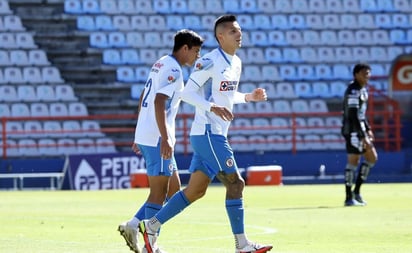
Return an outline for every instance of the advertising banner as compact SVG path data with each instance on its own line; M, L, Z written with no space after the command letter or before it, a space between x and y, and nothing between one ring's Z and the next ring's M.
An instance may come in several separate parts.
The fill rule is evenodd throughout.
M94 190L117 189L125 189L130 188L130 174L139 173L145 173L145 163L143 157L132 153L113 153L115 154L83 155L74 155L69 157L69 165L65 179L65 183L62 188L74 190Z
M410 55L402 55L397 58L394 62L392 66L390 78L389 82L391 91L412 91L412 55L408 54Z

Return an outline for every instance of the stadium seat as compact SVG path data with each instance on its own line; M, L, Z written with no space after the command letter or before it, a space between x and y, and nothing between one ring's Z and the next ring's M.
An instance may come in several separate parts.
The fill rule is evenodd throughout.
M54 156L58 155L57 148L57 144L55 140L50 138L43 138L38 140L38 150L40 155L49 156Z
M31 116L34 117L46 117L50 116L49 112L49 108L47 104L45 103L38 102L36 103L32 103L30 104L30 108Z
M19 32L15 34L15 38L16 44L18 48L28 49L37 48L36 44L34 42L33 36L31 33L27 32Z
M10 61L11 65L21 66L25 66L29 65L29 58L26 51L24 50L19 49L17 50L10 50L9 53Z
M7 137L10 138L22 138L26 137L25 133L24 132L22 122L18 121L9 121L7 122L6 123L6 127Z
M307 15L306 16L306 22L305 22L308 28L315 29L322 29L324 27L323 20L321 15L309 14Z
M103 52L103 63L105 64L116 65L120 65L124 62L122 62L119 50L113 49L105 49Z
M255 104L253 103L239 103L241 104L237 104L233 107L235 107L235 112L240 113L256 113Z
M315 50L317 50L318 61L320 62L327 63L333 62L336 60L336 56L334 52L333 48L329 47L319 47Z
M334 78L339 80L339 79L343 80L352 79L352 74L348 65L342 64L334 64L332 67L333 76Z
M158 57L157 53L157 49L153 49L145 48L140 50L140 54L142 62L146 64L146 65L150 65L154 63L157 59ZM136 78L139 78L139 76L136 76Z
M125 31L131 30L132 28L129 18L129 16L125 15L117 15L112 17L113 26L116 30Z
M39 138L43 136L43 127L40 121L34 120L30 120L28 121L24 121L23 124L23 131L24 131L26 136L29 136L33 138Z
M108 45L111 47L119 48L123 47L127 47L127 45L125 35L123 32L110 32L108 35Z
M57 143L56 141L57 146L57 150L58 154L63 155L68 155L77 154L77 150L76 143L74 139L65 138L64 138L57 139Z
M330 83L330 92L333 97L337 97L341 98L344 94L345 91L347 87L347 84L345 82L339 81L335 81ZM348 79L347 77L346 79Z
M55 86L55 98L60 101L77 101L78 99L75 95L72 86L68 84L60 84Z
M329 29L342 29L342 25L340 21L340 16L336 14L327 14L323 16L323 18L324 28Z
M303 38L301 32L296 30L289 30L285 32L285 34L286 40L289 45L296 46L303 46L304 44Z
M318 45L320 44L320 40L319 33L317 31L313 30L305 30L307 31L302 31L303 37L303 41L306 45L310 46L311 45ZM313 51L315 50L312 47Z
M81 102L72 102L68 104L68 110L69 116L88 116L88 112L87 108L85 104Z
M300 134L306 134L310 132L307 126L306 118L302 117L292 117L294 118L290 118L290 124L291 128L295 128L295 133Z
M243 1L239 1L240 7L241 12L244 13L258 13L259 11L256 1L257 0L241 0Z
M293 14L289 16L289 24L290 28L295 29L305 29L307 28L305 20L305 17L302 15L297 14Z
M377 5L375 0L362 0L364 1L360 1L360 6L359 6L362 11L367 12L378 12L379 10L379 9Z
M278 98L294 98L298 97L296 95L292 84L288 82L280 82L276 84L276 89L275 96Z
M242 11L240 7L239 1L237 0L224 0L226 1L222 1L223 5L223 9L225 13L242 13Z
M268 97L269 99L274 98L276 98L276 85L274 83L270 82L262 82L264 83L259 83L257 86L260 88L265 89ZM254 88L250 89L249 88L248 92L251 92L253 89Z
M259 67L260 66L252 65L242 67L244 68L243 72L244 76L244 81L264 81L262 77L261 71Z
M96 152L99 153L113 153L117 152L116 149L115 145L112 139L104 137L100 137L102 138L97 138L95 142L96 144Z
M292 112L299 113L305 113L310 112L309 106L307 101L303 99L295 99L291 101L291 106Z
M22 24L20 17L15 15L7 15L3 17L3 26L6 31L24 31L25 29L23 25Z
M340 17L341 28L344 29L356 29L359 27L358 23L357 16L353 14L341 14Z
M312 112L318 113L319 112L324 113L329 111L328 108L326 101L323 99L313 99L309 101L309 111Z
M320 32L320 43L324 45L331 45L333 46L340 45L340 42L338 41L337 34L335 31L331 30L324 30Z
M341 30L337 32L337 38L341 43L341 45L348 46L356 45L358 44L354 34L352 30Z
M343 138L338 134L326 134L322 135L322 142L325 148L333 150L338 150L345 149L345 146Z
M0 50L0 66L8 66L12 65L9 55L9 51L7 50Z
M235 152L251 151L250 150L250 145L246 136L240 135L234 135L236 136L231 136L229 137L229 141L230 145Z
M53 66L42 67L42 76L43 82L48 83L62 83L65 81L61 78L60 73L60 72L58 68Z
M86 15L82 15L77 17L76 22L77 29L82 30L89 31L93 31L97 30L93 16Z
M285 62L290 62L299 63L303 61L298 49L296 48L290 48L286 47L288 48L283 48L283 58Z
M384 47L378 46L373 46L369 48L370 50L370 56L369 61L378 62L386 62L388 61L388 57L386 53L386 49Z
M340 13L344 12L343 6L342 5L342 1L338 0L325 0L325 6L327 11L325 12L330 13Z
M269 44L269 42L266 33L262 31L260 31L254 30L256 31L252 31L249 33L250 37L250 41L253 45L258 46L268 46Z
M291 134L292 131L288 120L286 118L280 117L275 117L271 119L271 125L274 129L273 133L274 132L275 132L279 134Z
M286 151L290 151L292 148L292 143L288 142L286 142L284 136L275 134L271 134L273 135L268 135L266 139L268 144L267 145L269 146L270 150Z
M167 30L166 21L165 22L165 17L160 15L153 15L148 17L148 21L149 29L153 31L163 31Z
M298 80L301 78L297 75L297 71L295 67L291 65L283 65L279 66L279 74L282 79L286 81L293 80Z
M359 7L358 0L344 0L346 1L342 1L342 5L345 12L348 13L357 13L361 12L360 8Z
M144 41L143 36L141 32L130 32L126 33L126 41L128 46L135 48L140 48L144 46Z
M392 45L392 43L390 40L388 31L383 29L376 29L378 30L373 30L371 36L372 36L371 41L374 42L379 45ZM371 44L373 44L372 42Z
M9 107L8 104L0 103L0 117L9 117L11 116L11 112Z
M119 2L119 4L122 2L131 2L132 4L132 1L128 0L117 1L115 0L100 0L99 2L100 10L102 13L107 14L117 14L121 13L119 9L118 8L117 2Z
M42 76L41 69L37 67L24 67L23 70L23 78L24 82L32 84L38 84L43 83L44 79Z
M104 135L101 131L100 124L95 120L84 120L82 121L81 122L81 128L83 132L83 134L89 137L100 137Z
M308 82L296 82L294 85L294 87L295 93L298 98L308 98L313 97L312 88L311 84Z
M297 77L298 75L299 79L306 80L313 80L317 78L316 75L315 70L313 66L308 64L302 64L297 66Z
M257 14L253 16L254 21L253 22L255 26L256 29L269 30L273 28L273 26L270 19L269 15L259 14ZM242 1L241 3L243 3Z
M261 72L261 79L259 80L256 79L258 78L255 78L256 81L277 81L282 80L279 74L279 72L277 66L273 65L262 65Z
M339 59L343 62L353 62L354 56L353 58L352 49L349 47L335 47L334 49L335 55L339 55Z
M387 59L388 61L392 61L396 59L395 58L402 54L403 54L404 51L402 47L398 46L390 46L386 48L387 52Z
M304 7L308 12L315 13L320 13L327 12L327 9L325 4L323 0L308 0L308 3L306 7Z
M30 117L30 110L28 104L24 103L13 103L11 106L11 116L14 117Z
M256 28L255 27L254 20L252 16L248 14L239 14L237 17L238 22L242 25L242 29L248 30L252 30Z
M198 30L202 29L202 25L200 17L196 15L184 15L183 20L184 26L188 28L189 29L193 29ZM196 1L189 1L189 3L192 2L198 2Z
M304 62L313 63L319 62L317 52L313 47L301 47L300 49L300 53L301 57ZM307 33L304 33L304 40L308 39L309 38L305 38L305 34ZM310 45L310 43L307 44Z
M329 85L325 82L317 82L319 81L312 83L312 88L313 96L315 97L326 98L330 98L332 97L330 92Z
M135 15L130 17L130 22L132 30L137 31L147 31L152 29L149 27L149 23L146 16L140 15Z
M82 6L83 12L88 13L95 13L93 14L101 13L99 5L99 1L97 0L82 0Z
M410 26L408 15L399 13L396 13L392 15L392 28L409 28Z
M168 0L154 0L153 3L153 10L157 13L165 14L169 14L171 9L171 6Z
M412 6L411 7L412 2L411 4L408 0L394 0L393 2L393 6L396 11L401 11L401 12L405 11L410 10Z
M19 99L17 91L14 85L0 85L0 101L11 102L15 102L19 101Z
M136 79L139 82L145 83L150 72L150 68L149 68L145 66L140 66L142 67L136 67L135 71Z
M288 100L278 99L280 100L275 100L273 104L273 108L275 113L288 113L288 114L292 112L291 106Z
M252 126L251 120L249 118L235 117L235 118L232 124L231 125L231 134L236 135L246 135L250 134Z
M80 137L84 135L81 128L80 122L76 120L64 120L62 123L62 127L63 135L67 136L68 137Z
M170 10L172 13L185 14L190 13L188 9L188 4L186 0L174 0L170 2Z
M151 1L143 0L136 0L135 5L135 7L138 13L141 14L153 14L154 12Z
M133 0L121 0L123 1L118 1L117 6L118 4L117 9L119 13L128 14L136 14L137 11L135 7L135 1Z
M251 132L254 134L266 134L271 133L274 131L271 129L270 120L267 118L260 117L252 119L252 125L254 130ZM259 104L258 102L257 104Z
M395 44L402 45L408 44L410 41L407 36L407 33L402 29L394 29L389 31L389 37L391 42Z
M340 134L341 130L342 122L342 118L337 116L330 116L325 118L325 124L327 128L328 128L331 133L335 133Z
M272 103L268 101L266 101L264 102L256 103L255 108L256 112L261 113L272 113L273 111Z
M267 143L266 142L266 137L262 135L258 134L255 134L248 137L249 149L252 151L264 151L269 150L269 147Z
M36 89L35 91L35 86L31 85L19 85L17 88L17 95L19 100L22 101L36 101L40 100L37 96Z
M50 63L47 58L47 56L44 50L38 49L33 49L28 52L28 61L30 65L39 66L46 66L50 65Z
M4 79L5 83L16 84L20 83L24 83L25 81L23 77L23 75L20 68L16 67L7 67L3 69L4 73Z
M322 150L326 148L324 147L320 136L316 134L307 134L303 136L303 138L306 149L313 150Z
M121 82L126 82L131 83L136 81L135 72L133 68L131 67L120 67L116 69L116 79Z
M106 34L102 32L93 32L90 34L89 41L91 47L100 48L108 48L109 46L109 45Z
M393 27L391 14L385 13L379 13L374 16L375 20L375 24L377 28L387 28L385 29L391 28Z
M272 63L279 63L284 62L283 55L282 57L282 52L280 48L268 47L265 50L265 58L267 62Z
M20 154L18 148L17 142L15 140L7 139L7 141L3 140L0 139L0 146L6 145L6 154L2 154L11 157L15 157L20 156ZM1 149L1 153L3 153L3 149ZM5 143L7 144L4 144Z
M333 79L332 71L330 67L330 65L324 64L319 64L315 66L315 74L316 78L314 79L323 80L328 80Z
M16 43L15 37L13 33L1 33L0 35L0 39L1 47L5 49L9 49L18 48L18 45Z
M49 106L49 110L50 116L68 116L68 109L65 103L60 102L56 102L54 103L50 103Z
M151 32L148 32L144 33L144 44L149 48L158 48L163 47L164 43L163 44L162 36L164 33L160 34L162 33L155 31Z
M185 24L183 20L183 17L179 15L168 15L166 18L166 25L169 31L170 30L176 31L181 29L185 27Z
M271 23L273 28L281 30L286 30L290 28L289 24L289 20L287 15L283 14L273 14L275 15L271 15Z
M82 14L83 12L82 5L80 0L65 0L64 3L64 10L66 13L73 14Z
M274 13L275 11L275 3L271 0L256 0L257 2L257 7L260 12L267 13Z
M124 49L122 50L121 51L121 62L124 64L137 64L141 63L139 58L138 51L135 49Z
M76 144L77 148L77 152L80 154L92 154L96 153L96 148L94 140L90 138L79 138L81 139L77 139Z
M322 117L308 117L307 120L307 126L309 130L309 133L320 134L329 132L328 131L325 127L325 123Z

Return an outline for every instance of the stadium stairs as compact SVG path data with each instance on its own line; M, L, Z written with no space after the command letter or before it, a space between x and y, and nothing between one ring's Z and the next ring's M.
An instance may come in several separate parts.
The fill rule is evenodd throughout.
M28 30L34 33L34 40L47 54L48 58L60 71L62 76L66 82L73 85L76 96L87 105L90 115L125 114L131 114L136 112L137 101L130 99L130 86L124 84L120 85L116 84L116 76L115 67L106 66L102 65L102 52L89 47L89 34L77 31L75 17L64 14L64 0L50 0L46 1L36 0L9 0L11 9L21 18L24 25ZM119 126L125 127L134 127L135 120L124 119L126 120L100 120L101 129ZM122 142L130 140L130 133L112 133L106 134L118 142ZM129 146L124 148L129 150Z

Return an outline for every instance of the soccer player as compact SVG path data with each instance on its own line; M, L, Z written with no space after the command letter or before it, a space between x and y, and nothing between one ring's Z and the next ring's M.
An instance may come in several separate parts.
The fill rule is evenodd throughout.
M240 253L252 252L261 253L272 250L272 245L262 245L252 242L247 238L244 227L244 211L242 195L245 183L240 174L234 158L233 151L228 142L227 137L228 129L233 116L232 111L234 103L245 103L255 101L263 101L268 98L264 89L258 88L250 93L241 93L237 91L241 74L241 61L235 54L237 49L241 47L242 31L234 15L223 15L215 21L214 31L219 47L206 54L197 61L182 94L182 100L195 106L195 117L191 127L190 140L194 152L189 170L191 174L188 184L184 189L174 194L165 206L151 219L140 222L139 229L145 241L145 245L149 253L157 250L156 244L157 232L164 223L175 216L195 201L203 197L212 179L216 177L223 183L226 189L226 210L235 239L235 252Z
M180 95L184 87L183 75L181 66L186 65L191 67L200 56L200 52L203 42L203 38L196 33L190 30L179 30L174 37L174 45L172 54L164 56L157 60L152 67L139 102L138 118L135 133L134 143L132 149L137 153L141 153L145 159L150 190L147 200L130 220L119 225L118 230L125 240L130 249L136 253L140 253L140 249L138 243L138 225L140 221L147 217L152 217L161 208L165 201L167 194L170 196L174 193L180 190L180 180L178 175L176 162L173 154L175 142L175 120L179 105L181 100Z
M368 92L367 87L371 74L371 67L364 63L359 63L354 66L353 71L354 80L349 84L344 94L343 107L343 117L342 134L346 141L347 163L345 170L345 186L346 198L344 204L346 206L359 206L366 205L366 201L361 197L360 192L361 185L367 178L371 168L375 165L378 156L375 148L373 144L374 136L366 117L368 98ZM354 183L355 175L361 156L364 156L364 161L361 163L354 188L352 193L352 188Z

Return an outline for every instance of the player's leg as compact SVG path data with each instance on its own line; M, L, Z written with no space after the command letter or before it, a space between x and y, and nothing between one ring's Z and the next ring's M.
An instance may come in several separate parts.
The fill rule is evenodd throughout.
M167 194L166 198L166 202L177 192L179 191L181 187L181 183L178 171L176 170L175 170L172 175L169 179L169 185ZM150 218L149 216L148 218Z
M367 148L364 154L364 161L361 163L357 178L354 190L354 199L361 203L366 204L366 202L362 197L360 194L360 189L363 183L366 181L371 169L375 164L377 160L378 156L376 150L374 146L369 147L371 148Z
M364 152L363 147L363 143L360 137L355 133L350 134L352 135L345 136L347 157L347 163L345 167L344 175L345 187L345 199L344 206L358 206L362 204L354 200L352 190L355 178L355 173L359 163L361 155Z

